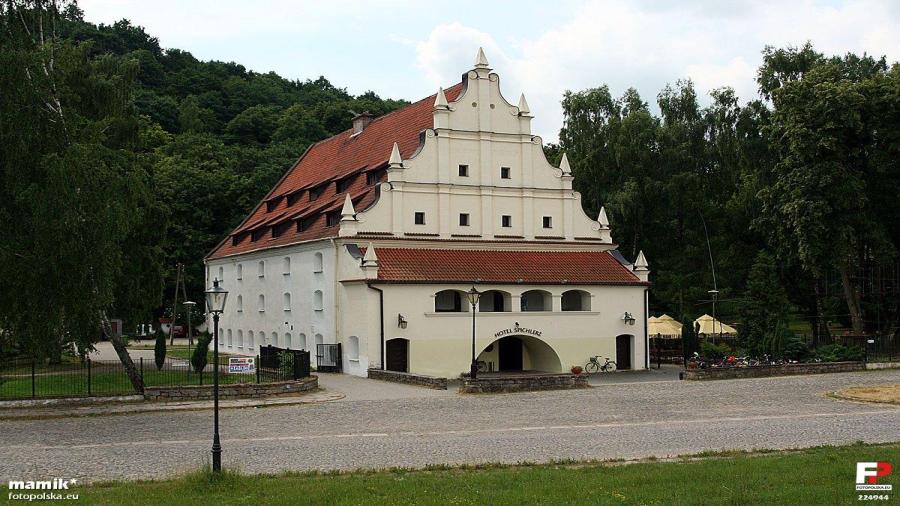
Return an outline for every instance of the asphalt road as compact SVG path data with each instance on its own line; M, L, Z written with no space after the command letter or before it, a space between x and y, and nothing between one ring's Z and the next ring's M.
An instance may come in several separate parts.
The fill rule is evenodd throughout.
M900 382L900 370L710 382L648 382L602 385L587 390L477 396L462 396L445 392L440 395L393 395L378 399L379 382L360 380L377 395L348 395L345 400L309 405L223 411L221 428L224 465L250 472L319 469L339 469L489 462L545 461L559 459L665 457L708 450L800 447L827 444L900 441L900 406L840 402L824 394L846 386ZM67 419L0 421L0 480L58 477L87 480L157 478L196 468L207 463L211 441L211 411L158 413ZM341 388L354 389L354 382L336 382Z

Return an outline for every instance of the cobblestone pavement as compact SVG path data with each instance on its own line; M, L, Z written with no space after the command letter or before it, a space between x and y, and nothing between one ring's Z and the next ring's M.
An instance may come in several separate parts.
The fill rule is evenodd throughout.
M415 467L440 463L547 461L554 459L663 457L706 450L798 447L859 441L884 442L900 440L900 407L839 401L824 393L849 386L900 382L900 370L707 382L657 382L604 385L585 390L493 395L443 395L371 400L352 400L306 405L223 411L222 432L225 465L249 472L403 466ZM210 411L157 413L66 419L0 421L0 480L74 477L88 480L154 478L196 468L207 463L211 439Z

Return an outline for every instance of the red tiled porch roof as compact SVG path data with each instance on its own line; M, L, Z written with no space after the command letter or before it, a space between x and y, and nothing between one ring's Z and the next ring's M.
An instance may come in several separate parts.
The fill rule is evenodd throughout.
M383 248L375 248L379 263L378 280L389 282L416 283L468 283L477 282L504 283L546 284L631 285L647 285L607 252L547 251L510 251Z
M433 126L433 106L434 95L372 120L359 135L353 136L351 129L312 145L240 225L206 257L215 258L310 240L337 236L339 227L326 225L326 214L340 208L344 199L343 194L349 191L357 212L363 211L374 203L377 198L375 186L368 183L366 173L386 168L393 143L397 141L402 159L409 158L419 148L420 132ZM456 101L463 89L463 82L445 90L447 101ZM337 193L336 181L347 178L351 179L345 192ZM309 190L320 186L324 189L315 201L309 201ZM300 219L304 219L304 228L299 232L296 223ZM281 227L280 235L272 236L272 227ZM382 172L378 176L381 181L386 177Z

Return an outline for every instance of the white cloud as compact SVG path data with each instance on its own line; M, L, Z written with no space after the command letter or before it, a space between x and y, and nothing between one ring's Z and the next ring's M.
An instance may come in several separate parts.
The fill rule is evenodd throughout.
M726 9L718 2L691 2L679 6L625 3L611 0L592 0L583 3L566 22L532 35L522 34L515 44L505 46L515 53L507 54L489 33L457 22L436 25L425 41L417 45L418 65L433 85L453 83L461 72L471 67L471 57L478 45L484 46L491 64L501 76L506 96L515 97L523 90L535 115L534 130L548 140L555 140L563 120L560 102L564 90L578 90L609 83L612 92L618 96L628 87L636 87L645 100L653 104L657 93L664 85L682 78L692 78L703 97L714 88L731 85L744 101L756 97L755 71L761 61L760 53L765 45L799 45L810 39L818 50L828 53L854 51L899 58L900 31L896 30L900 13L888 3L871 0L840 5L826 5L811 1L788 5L778 1L743 2Z

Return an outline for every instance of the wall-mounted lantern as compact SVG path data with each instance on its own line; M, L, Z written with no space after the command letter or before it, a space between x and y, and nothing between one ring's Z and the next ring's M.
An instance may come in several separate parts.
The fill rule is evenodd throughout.
M623 322L628 325L634 325L636 321L636 320L631 313L626 311L622 317Z
M402 314L398 314L398 327L402 329L406 329L408 325L408 321L404 318Z

